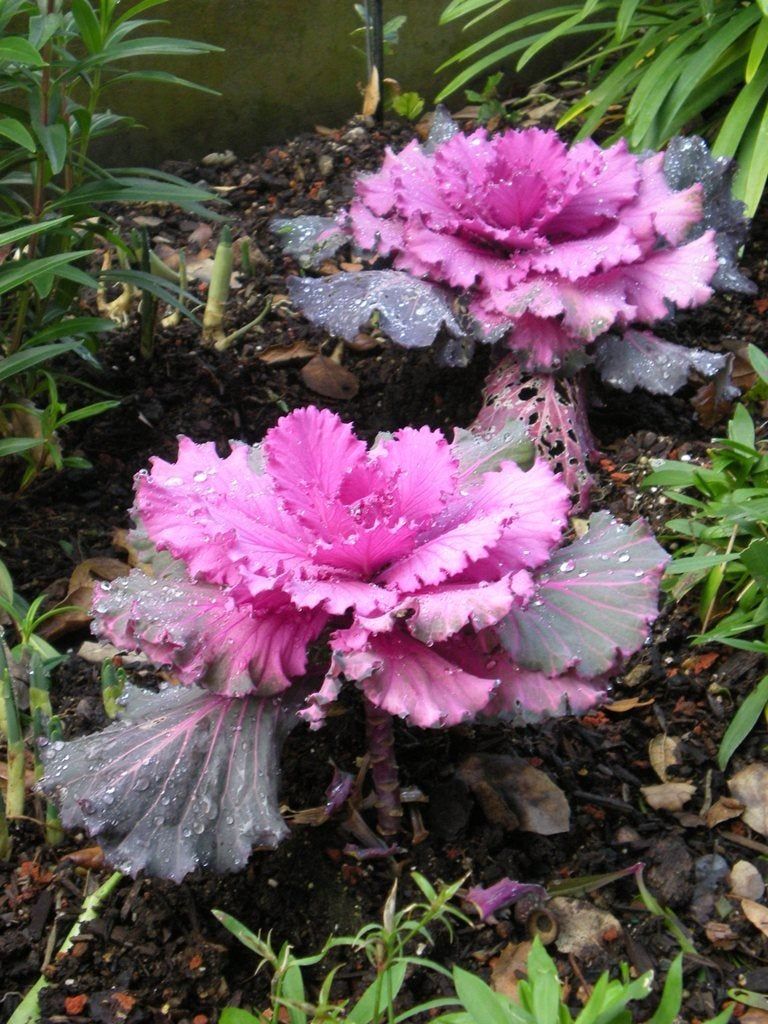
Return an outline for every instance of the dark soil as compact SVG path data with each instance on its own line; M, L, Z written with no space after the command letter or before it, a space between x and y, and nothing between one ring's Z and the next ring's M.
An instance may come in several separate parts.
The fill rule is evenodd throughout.
M714 755L733 708L764 672L757 658L744 653L690 648L689 638L698 625L691 607L666 606L647 645L617 681L614 699L636 698L636 706L527 728L460 728L444 733L397 727L402 779L429 797L420 807L428 835L396 857L363 864L341 853L350 836L335 820L317 828L295 824L291 838L275 853L256 852L245 872L226 878L194 877L179 885L149 879L125 880L68 955L47 969L51 984L42 995L44 1022L208 1022L226 1005L265 1006L266 978L254 975L255 959L210 914L217 907L307 954L321 946L331 931L350 934L378 915L393 878L403 878L403 901L415 894L409 870L449 882L470 871L473 884L490 884L505 875L532 883L613 871L643 860L652 892L678 915L698 952L686 960L686 1020L705 1019L716 1012L732 985L768 992L768 948L765 937L746 921L724 882L706 891L707 856L750 860L764 873L768 846L737 819L710 830L703 817L707 805L728 792ZM302 138L222 170L178 165L174 171L224 188L236 237L251 238L253 273L233 296L230 328L250 322L271 294L274 308L261 326L222 355L202 346L194 324L159 331L153 359L140 359L136 324L111 336L102 350L103 373L90 382L122 399L119 409L67 431L66 449L89 458L94 470L45 474L21 497L5 459L2 556L24 596L61 587L79 561L96 556L124 557L112 542L113 529L127 525L133 475L154 454L172 457L178 433L223 444L230 437L256 442L285 411L310 403L334 408L366 438L409 424L447 429L470 422L478 410L490 353L480 352L468 370L438 369L428 353L405 353L384 344L343 356L360 387L355 399L332 401L306 388L300 374L306 359L267 361L301 343L330 355L328 340L281 300L291 263L283 257L268 224L274 214L325 213L349 199L353 172L376 166L385 143L402 144L408 132L354 125ZM14 825L13 860L0 866L0 1018L5 1020L54 954L80 909L85 889L108 871L64 858L91 845L86 836L70 836L59 850L43 845L37 805L32 817ZM638 490L650 458L684 454L703 458L710 433L694 420L689 391L669 400L602 389L597 390L592 425L604 452L594 506L608 507L628 522L643 514L659 527L666 516L658 495ZM506 829L485 814L455 772L465 757L477 753L513 756L542 769L565 791L572 813L569 833L547 837ZM603 937L603 951L587 960L557 954L562 973L574 986L625 959L638 971L653 967L664 973L678 946L668 928L641 905L633 881L623 881L584 897L616 915L624 932ZM282 799L294 811L323 804L332 764L354 771L364 747L360 709L351 697L321 733L296 731L286 743ZM729 296L678 319L665 333L672 338L713 348L761 339L762 302ZM69 737L104 725L96 668L73 653L57 672L53 697ZM649 763L648 741L666 732L684 741L677 777L697 783L697 794L683 812L651 811L639 789L658 781ZM501 911L497 925L460 926L455 942L438 948L441 960L482 969L506 944L526 939L526 925L510 911ZM199 223L174 210L147 208L124 218L149 227L157 246L185 247ZM766 221L759 222L744 262L766 295ZM759 727L739 751L732 770L762 758L768 736ZM363 964L352 961L340 974L339 996L359 991L367 977ZM410 999L436 995L435 983L417 975L410 983ZM87 634L74 633L58 642L76 649ZM730 926L733 938L721 940L711 922Z

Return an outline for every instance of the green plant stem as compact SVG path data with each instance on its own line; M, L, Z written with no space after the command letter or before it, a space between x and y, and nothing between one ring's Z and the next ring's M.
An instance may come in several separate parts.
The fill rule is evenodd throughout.
M104 883L84 900L80 915L65 939L57 955L59 958L66 954L78 937L84 925L98 916L102 905L117 887L125 876L120 872L114 872ZM8 1024L36 1024L40 1017L39 994L49 983L45 975L41 975L12 1015Z

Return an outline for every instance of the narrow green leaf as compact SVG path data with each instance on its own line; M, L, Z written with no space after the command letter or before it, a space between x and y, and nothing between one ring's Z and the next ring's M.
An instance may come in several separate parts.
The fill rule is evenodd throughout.
M5 232L0 232L0 246L10 245L19 241L23 241L31 237L49 232L58 227L71 222L72 217L60 217L48 221L44 221L37 223L29 223Z
M0 439L0 457L10 456L22 453L40 446L41 442L40 438L9 438L5 439Z
M637 7L639 6L640 0L621 0L620 6L616 20L616 30L615 35L616 39L620 41L624 39L630 30Z
M739 169L734 182L734 195L745 203L747 216L754 216L761 201L768 176L768 94L764 92L757 106L754 116L736 153L736 158ZM768 61L763 67L768 71Z
M712 146L713 155L734 156L741 142L748 125L768 86L768 63L762 65L750 82L744 85L731 105L728 113Z
M15 375L24 372L51 359L81 347L81 341L65 341L54 344L45 345L29 349L25 349L6 357L0 359L0 381L6 380Z
M521 1022L529 1023L528 1015L521 1009L514 1007L512 1003L501 999L482 979L457 967L453 971L454 984L461 1003L475 1020L484 1024L517 1024Z
M97 52L102 47L102 35L100 23L94 12L89 0L72 0L72 13L76 24L87 50L91 53Z
M721 770L725 770L733 754L751 732L757 723L768 702L768 676L765 676L745 699L731 721L723 737L718 752L718 765Z
M753 38L747 61L745 76L745 80L748 84L755 75L761 64L768 48L768 17L764 16L761 20L756 29Z
M47 126L36 122L33 126L51 166L52 173L56 175L63 169L67 155L69 138L67 128L62 124L56 123Z
M219 1017L220 1024L260 1024L257 1017L245 1010L233 1007L225 1007L222 1011Z
M753 28L759 19L759 12L751 6L734 15L732 10L720 17L718 25L704 23L699 26L703 45L692 48L691 56L680 69L680 74L672 96L668 117L674 118L683 105L695 94L701 83L724 53L742 37L746 36Z
M655 1012L647 1024L669 1024L677 1019L681 1009L683 986L683 962L682 953L678 955L670 965L664 985L661 998Z
M355 1005L348 1013L345 1019L352 1024L378 1024L380 1017L392 1006L399 993L405 979L406 963L396 963L387 970L381 973L365 991ZM374 1010L378 1011L374 1017Z
M26 127L19 120L12 118L2 118L0 121L0 136L8 139L29 152L34 153L37 147L34 139Z
M128 72L117 75L106 84L110 86L122 84L134 81L158 83L187 88L215 96L221 96L220 91L181 77L171 73L157 70L144 70Z
M0 39L0 63L7 62L33 67L42 67L46 64L40 53L27 39L17 36L8 36Z
M305 999L305 989L301 969L298 965L294 964L286 970L282 982L282 988L285 998L293 1003L303 1003ZM290 1024L307 1024L307 1014L294 1006L287 1006L289 1020Z
M95 403L72 411L64 415L58 422L57 426L62 427L71 423L94 417L119 406L120 400L107 400L101 402Z
M519 71L528 64L532 58L552 42L572 34L572 30L579 25L593 13L600 0L585 0L583 7L568 18L561 22L544 35L540 40L528 48L519 60L517 67Z

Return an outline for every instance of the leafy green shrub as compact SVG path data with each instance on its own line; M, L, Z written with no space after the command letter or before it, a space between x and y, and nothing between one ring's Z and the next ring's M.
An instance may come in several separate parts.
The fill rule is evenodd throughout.
M667 568L665 587L676 601L697 590L702 631L696 642L719 642L741 649L768 654L768 440L757 437L752 417L746 407L739 403L728 426L726 438L714 440L709 467L681 461L662 461L646 479L645 485L661 487L668 498L685 507L687 516L670 520L666 525L676 545L672 564ZM768 676L738 712L724 738L719 757L722 768L756 722L768 700ZM759 349L750 345L750 358L762 385L768 384L768 359Z
M559 124L586 115L577 138L587 138L600 124L616 122L616 107L621 111L613 139L625 134L635 150L657 149L691 125L703 121L705 133L713 139L713 153L737 158L741 169L734 190L752 214L757 207L768 175L768 3L764 0L594 0L574 0L515 19L455 54L443 67L459 63L467 65L438 96L442 99L476 76L497 69L501 63L516 56L519 70L550 44L585 37L588 45L554 77L567 77L586 67L589 88L585 96L574 104ZM467 28L509 4L509 0L450 0L442 14L441 23L468 18Z
M131 120L104 109L105 96L114 84L139 80L167 86L193 84L166 71L137 69L133 63L138 58L206 53L216 48L206 44L160 36L136 35L158 20L139 17L167 0L141 0L129 6L118 0L3 0L0 4L0 296L0 455L21 455L28 461L22 487L47 465L83 464L62 457L55 431L75 419L95 415L115 403L102 401L71 412L59 401L53 358L70 352L91 359L99 334L110 327L109 321L78 315L78 290L97 285L88 271L88 258L101 239L131 254L103 204L146 202L174 203L199 212L210 194L168 174L142 169L103 169L90 156L92 141L130 126ZM166 284L139 271L105 273L107 282L132 274L144 288L176 303Z

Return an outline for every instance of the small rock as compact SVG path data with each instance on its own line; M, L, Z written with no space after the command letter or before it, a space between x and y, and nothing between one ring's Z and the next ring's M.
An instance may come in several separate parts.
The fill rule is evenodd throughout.
M201 163L203 166L211 168L227 168L232 166L236 163L237 159L235 155L231 150L228 149L223 152L211 152L202 158Z
M343 135L343 141L347 143L357 143L366 139L368 134L365 128L361 126L357 126L352 128Z
M332 173L334 166L333 158L327 154L323 154L318 159L317 164L319 173L323 178L327 178Z

